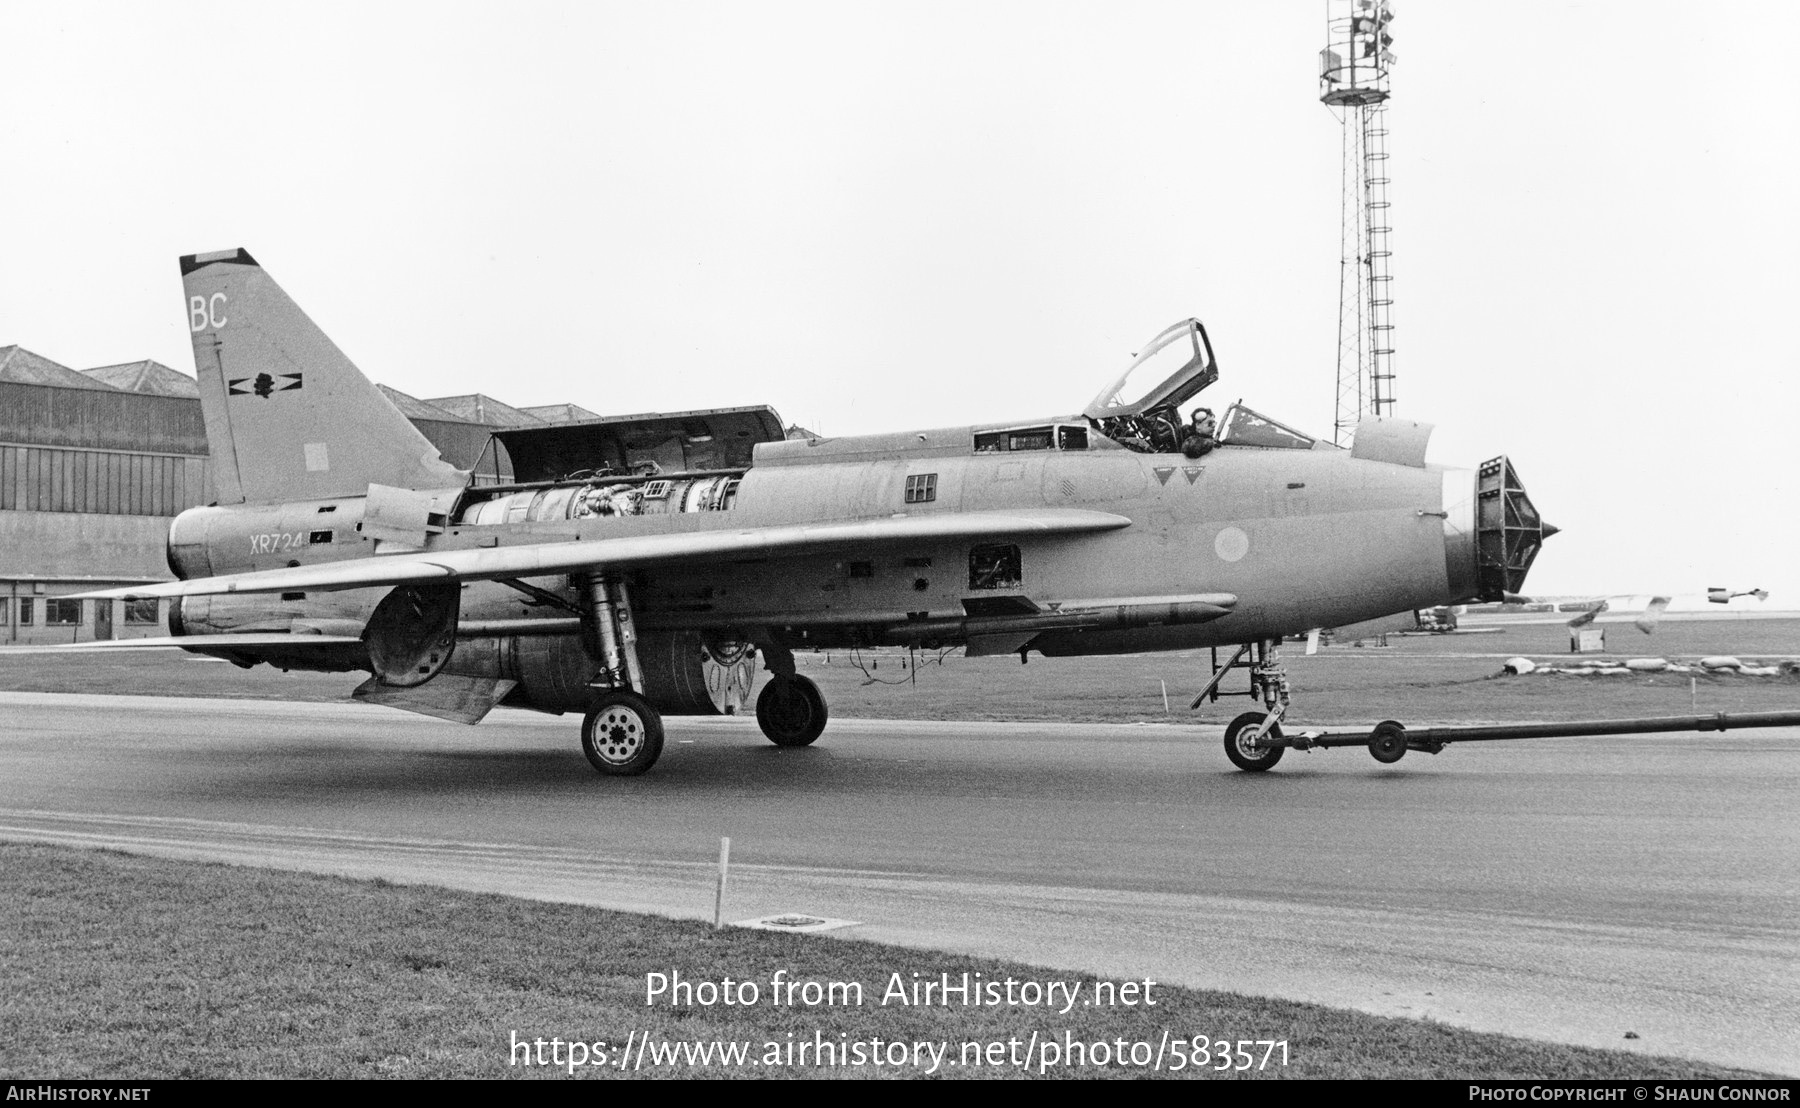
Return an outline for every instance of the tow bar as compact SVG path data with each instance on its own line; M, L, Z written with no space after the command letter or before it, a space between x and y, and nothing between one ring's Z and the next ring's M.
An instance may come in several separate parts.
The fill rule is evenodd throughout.
M1282 736L1268 734L1255 742L1256 747L1301 749L1366 746L1377 761L1388 765L1399 761L1409 749L1435 754L1456 742L1573 737L1666 732L1701 732L1764 727L1800 726L1800 711L1787 711L1581 721L1433 727L1410 731L1398 721L1385 720L1366 732L1305 732Z

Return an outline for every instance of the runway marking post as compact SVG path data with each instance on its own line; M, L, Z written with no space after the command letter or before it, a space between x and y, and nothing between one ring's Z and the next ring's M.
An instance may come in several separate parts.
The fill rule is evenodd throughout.
M715 901L715 929L722 929L722 912L723 898L727 880L730 851L730 837L722 837L721 842L718 877Z

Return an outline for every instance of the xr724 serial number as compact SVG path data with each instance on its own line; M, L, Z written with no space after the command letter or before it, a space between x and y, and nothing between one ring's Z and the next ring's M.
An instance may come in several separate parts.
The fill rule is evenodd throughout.
M305 532L276 532L249 535L250 553L255 554L277 553L303 547L309 545L309 535Z

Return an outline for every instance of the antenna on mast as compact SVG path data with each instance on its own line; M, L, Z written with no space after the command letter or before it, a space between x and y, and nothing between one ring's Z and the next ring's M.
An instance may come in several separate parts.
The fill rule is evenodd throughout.
M1320 99L1342 122L1342 173L1340 255L1340 289L1334 443L1346 447L1360 419L1391 415L1394 403L1393 342L1388 157L1385 112L1389 94L1389 70L1395 60L1390 29L1394 16L1388 0L1327 0L1327 43L1320 53Z

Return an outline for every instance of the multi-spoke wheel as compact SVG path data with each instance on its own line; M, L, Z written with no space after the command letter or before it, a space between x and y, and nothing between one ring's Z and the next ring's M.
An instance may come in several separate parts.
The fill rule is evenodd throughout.
M757 719L762 732L777 745L787 747L802 747L810 744L818 738L825 727L828 716L826 704L815 683L805 676L774 676L765 686L757 701Z
M663 744L663 729L659 713L637 694L625 691L613 691L603 694L585 716L582 727L582 743L585 756L597 771L609 775L636 775L647 771L659 758Z
M1244 771L1259 772L1271 769L1281 758L1286 748L1251 745L1251 736L1267 716L1265 712L1251 711L1238 716L1227 728L1224 735L1225 752L1233 764ZM1269 737L1281 737L1279 723L1270 727L1267 733Z

